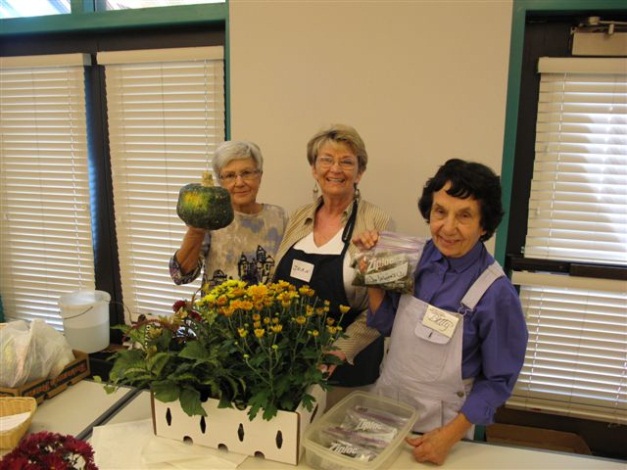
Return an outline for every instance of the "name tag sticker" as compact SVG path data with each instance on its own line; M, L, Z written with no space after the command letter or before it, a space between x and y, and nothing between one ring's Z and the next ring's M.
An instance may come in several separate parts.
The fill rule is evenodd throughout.
M305 262L300 260L294 259L292 265L290 276L296 279L301 280L308 283L311 279L314 267L312 263Z
M459 317L430 305L429 305L423 319L422 324L427 327L432 329L450 338L451 338L459 321Z

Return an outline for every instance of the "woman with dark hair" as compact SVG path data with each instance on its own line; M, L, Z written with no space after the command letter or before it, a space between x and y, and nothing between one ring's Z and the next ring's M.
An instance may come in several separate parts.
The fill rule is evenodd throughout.
M482 164L453 159L446 162L425 185L418 207L430 228L431 238L425 245L415 273L414 295L402 295L376 288L369 288L368 325L391 337L389 350L379 378L374 388L374 392L411 404L417 409L419 418L412 431L423 434L409 439L416 461L442 464L454 444L464 438L473 439L475 425L492 424L495 412L510 396L523 363L528 336L525 320L516 290L483 243L492 236L503 216L500 181L491 169ZM378 241L378 232L363 232L352 240L361 249L371 249Z

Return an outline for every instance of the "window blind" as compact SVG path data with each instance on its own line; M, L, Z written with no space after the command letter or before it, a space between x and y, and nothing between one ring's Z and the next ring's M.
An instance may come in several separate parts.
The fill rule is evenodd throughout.
M177 299L189 299L200 286L200 281L186 286L175 286L170 277L168 267L169 259L179 247L186 228L175 212L179 189L186 184L200 181L202 171L210 168L212 153L225 136L224 74L223 47L201 47L140 51L98 53L97 61L105 67L115 217L120 263L123 302L127 308L127 322L134 320L141 314L154 315L172 314L171 306Z
M536 153L529 205L528 228L525 249L525 257L627 266L627 59L542 58L539 65L541 77L536 136ZM627 423L627 281L588 279L560 274L526 272L513 274L512 281L521 286L520 295L530 334L524 366L508 406L622 424Z
M94 261L92 243L86 125L84 66L89 65L89 57L82 54L0 58L0 237L0 289L6 320L28 320L41 319L62 331L62 323L57 300L61 294L80 289L94 289Z
M525 247L525 257L557 260L566 259L587 262L627 265L627 59L560 59L542 58L539 65L541 76L536 134L536 152L529 204L528 230Z

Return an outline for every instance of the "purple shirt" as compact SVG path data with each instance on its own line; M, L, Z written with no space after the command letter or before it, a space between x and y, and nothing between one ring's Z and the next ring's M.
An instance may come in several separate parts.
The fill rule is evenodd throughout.
M528 337L527 327L517 291L507 277L501 277L492 284L471 313L465 315L463 324L462 379L474 378L473 387L460 411L474 424L486 425L492 423L495 412L510 396L523 364ZM459 312L461 299L478 277L494 260L482 243L478 243L462 258L446 258L441 254L430 239L426 244L416 272L414 296L439 308ZM374 314L369 310L367 324L386 335L390 334L400 295L392 292L386 292L385 300Z

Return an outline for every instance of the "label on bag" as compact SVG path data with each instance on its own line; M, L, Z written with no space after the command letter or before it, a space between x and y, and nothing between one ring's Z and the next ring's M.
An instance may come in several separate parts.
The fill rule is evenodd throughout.
M423 318L422 324L427 327L432 329L440 333L449 338L452 337L459 321L459 317L444 310L435 307L429 304Z

